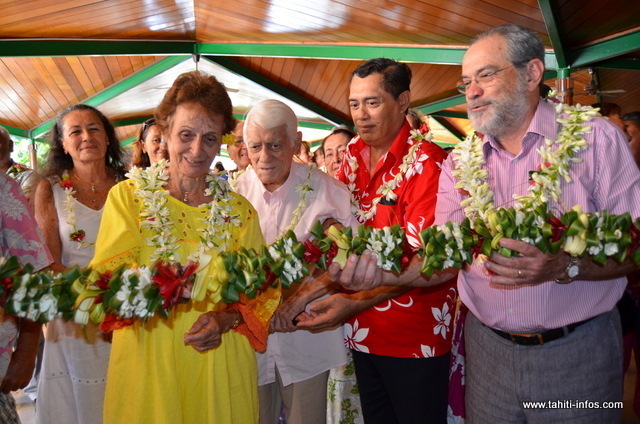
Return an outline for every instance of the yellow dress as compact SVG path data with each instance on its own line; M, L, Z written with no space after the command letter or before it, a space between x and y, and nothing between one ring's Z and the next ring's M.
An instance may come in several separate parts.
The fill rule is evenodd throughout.
M174 308L168 318L153 317L145 323L136 322L131 326L114 331L112 348L108 371L104 410L104 424L138 423L161 424L249 424L258 422L257 369L254 351L246 337L233 330L222 335L222 344L218 348L201 353L183 342L183 337L202 313L223 308L223 304L214 304L207 296L203 302L181 304ZM141 202L134 194L135 184L128 179L114 187L108 197L96 245L96 254L90 266L100 270L114 269L125 263L149 264L154 248L147 245L145 237L152 234L149 229L140 229L139 218ZM167 203L174 226L173 233L180 239L178 252L183 261L200 245L198 228L204 210L186 205L170 196ZM232 240L231 247L259 248L263 241L256 212L245 198L232 193L234 213L240 214L242 225L231 227Z

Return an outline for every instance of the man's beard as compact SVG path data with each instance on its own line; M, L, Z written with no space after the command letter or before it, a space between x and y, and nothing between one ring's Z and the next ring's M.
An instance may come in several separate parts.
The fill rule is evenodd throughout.
M489 135L497 139L509 133L525 116L528 106L526 99L527 92L525 83L519 78L513 89L506 92L502 98L492 98L487 100L477 101L478 104L490 104L490 109L480 112L474 112L470 109L475 105L473 101L469 103L469 108L468 115L475 130L483 134Z

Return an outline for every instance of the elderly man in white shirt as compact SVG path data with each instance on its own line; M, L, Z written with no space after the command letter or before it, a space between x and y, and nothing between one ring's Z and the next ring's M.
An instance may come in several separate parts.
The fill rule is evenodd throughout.
M358 224L351 213L349 192L344 184L316 169L293 162L293 155L298 151L301 141L301 133L297 131L297 118L289 107L277 100L265 100L254 106L247 116L244 128L244 137L252 168L238 178L235 190L250 201L257 211L265 241L270 244L291 228L301 242L309 237L310 230L316 221L330 222L336 221L346 227ZM308 291L312 286L308 277L299 287L294 287L283 296L288 299L277 310L272 323L272 333L268 340L266 353L258 354L259 374L260 424L276 424L283 404L287 424L324 424L326 420L326 389L329 370L346 363L346 350L343 340L342 327L316 334L297 330L291 321L304 307L305 297L288 298L294 290ZM308 298L317 298L317 294Z

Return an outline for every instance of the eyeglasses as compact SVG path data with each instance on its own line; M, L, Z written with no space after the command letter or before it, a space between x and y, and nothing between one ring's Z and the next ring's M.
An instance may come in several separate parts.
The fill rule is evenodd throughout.
M484 71L480 73L480 74L473 78L467 78L463 79L461 83L456 86L457 90L462 94L466 94L466 90L470 87L471 83L475 81L479 88L483 88L487 85L492 81L493 81L497 74L516 65L509 65L509 66L493 71Z

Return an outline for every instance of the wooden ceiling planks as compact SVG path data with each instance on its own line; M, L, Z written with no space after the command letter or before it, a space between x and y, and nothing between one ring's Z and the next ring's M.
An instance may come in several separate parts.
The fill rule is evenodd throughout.
M34 0L23 2L0 0L0 38L42 37L147 40L189 40L205 43L226 42L314 44L361 44L381 46L416 46L428 44L443 48L465 44L478 33L504 23L518 23L534 29L549 46L549 39L537 0L414 0L307 0L303 2L272 0L237 0L233 2L218 0ZM20 128L34 128L64 106L90 98L154 61L155 57L112 57L32 58L10 63L2 61L15 58L0 58L0 122ZM337 115L350 119L347 101L349 75L361 61L294 58L258 58L232 57L233 61ZM637 27L640 5L637 0L614 0L616 8L605 2L555 0L552 6L559 10L561 34L568 33L567 47L583 46L599 38ZM441 99L451 93L459 77L459 67L411 63L414 76L412 91L414 101ZM638 71L601 70L602 84L605 88L640 86ZM147 112L145 102L130 101L127 105L119 104L118 118L135 117ZM595 101L594 96L580 92L590 77L583 72L573 74L577 101L589 104ZM638 104L638 96L630 91L615 98L630 108ZM447 110L465 112L465 105L460 105ZM293 15L284 20L278 13L284 10ZM640 50L624 56L640 58ZM453 119L446 119L458 128L465 128ZM26 88L16 87L24 82Z
M45 121L52 118L62 109L70 105L83 101L155 61L155 57L151 56L135 61L128 57L84 57L0 58L0 84L3 96L12 100L14 113L6 116L2 123L20 128L33 128Z
M114 0L106 1L86 0L74 1L44 1L18 2L10 1L11 6L1 7L5 16L0 22L0 38L22 37L28 33L29 37L114 39L121 38L168 39L195 40L192 1L177 1L163 0L151 2L145 2L137 0Z
M609 90L618 90L628 86L636 87L640 87L640 71L600 69L599 74L601 86ZM627 89L625 93L614 93L603 96L603 101L608 102L617 103L621 107L623 114L640 111L640 104L637 93Z
M640 25L640 0L617 0L614 8L611 3L598 0L571 1L563 0L559 2L558 12L560 21L563 22L562 31L568 47L575 47L585 45L600 39L636 28Z

